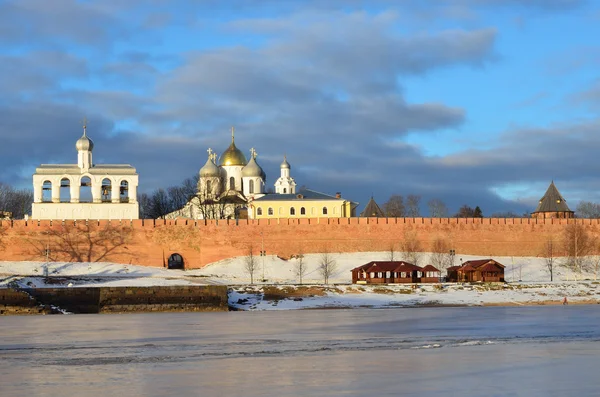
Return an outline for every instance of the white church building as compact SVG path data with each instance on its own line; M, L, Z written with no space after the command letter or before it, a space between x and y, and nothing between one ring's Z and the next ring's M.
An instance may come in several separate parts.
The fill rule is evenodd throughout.
M257 153L254 148L250 149L250 160L248 161L243 153L235 144L235 131L232 127L231 134L231 143L218 159L216 153L209 147L207 160L200 170L196 196L191 199L182 209L170 213L165 217L173 219L180 217L192 219L205 219L252 218L253 211L247 211L252 202L266 195L266 174L257 161ZM281 176L275 184L275 193L295 193L296 183L290 175L290 166L285 158L281 166Z
M82 136L75 144L78 155L77 164L43 164L37 168L33 176L34 200L32 207L32 218L61 220L68 219L139 219L139 206L137 200L138 175L135 168L127 164L94 164L92 158L93 142L87 135L85 123Z

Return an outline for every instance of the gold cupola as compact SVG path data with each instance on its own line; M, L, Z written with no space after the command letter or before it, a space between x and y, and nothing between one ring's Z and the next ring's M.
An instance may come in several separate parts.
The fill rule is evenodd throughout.
M231 130L232 136L232 141L228 148L224 151L219 160L219 165L224 166L230 166L239 165L243 166L247 165L247 161L242 151L237 148L234 141L234 130L233 126Z

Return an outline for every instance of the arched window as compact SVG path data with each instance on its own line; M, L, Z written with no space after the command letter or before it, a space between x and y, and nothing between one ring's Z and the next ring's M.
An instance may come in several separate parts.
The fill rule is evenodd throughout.
M112 200L112 184L110 179L106 178L102 180L101 189L101 194L102 202L111 202Z
M273 208L269 207L268 210L268 214L269 216L273 216Z
M212 181L208 180L207 180L205 184L205 193L207 194L211 194L212 192Z
M300 212L301 215L306 215L306 211L304 207L301 207Z
M290 215L293 215L291 216L295 215L295 208L293 207L291 208L290 209Z
M327 207L323 207L322 212L323 215L327 215L328 214L328 210Z
M286 194L287 192L287 188L283 188L283 193Z
M52 200L52 182L48 180L47 180L43 182L42 187L42 202L51 202Z
M257 208L257 216L262 216L262 208L258 207L260 208Z
M80 191L80 202L92 202L92 183L90 178L91 177L85 176L81 178Z
M254 193L254 180L250 180L249 183L249 193L252 194Z
M129 185L128 181L124 180L120 182L119 191L119 199L121 203L128 203L129 201Z
M229 186L230 190L235 190L235 179L234 177L230 177L229 182Z
M69 202L71 201L70 192L70 180L67 178L62 178L60 182L60 201L63 202Z

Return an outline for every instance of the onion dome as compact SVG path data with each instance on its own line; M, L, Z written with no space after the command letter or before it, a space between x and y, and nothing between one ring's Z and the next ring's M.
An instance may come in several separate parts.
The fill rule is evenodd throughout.
M81 138L77 140L76 145L76 149L79 151L92 151L94 146L93 141L89 138L87 137L86 132L86 128L84 125L84 132Z
M263 179L263 180L266 179L266 175L264 171L258 164L256 161L254 156L252 156L249 162L242 170L242 177L259 177Z
M284 157L284 161L281 163L280 168L283 169L291 169L291 167L289 163L288 164L287 159L285 155Z
M212 177L219 177L220 175L220 171L213 161L211 156L210 154L204 166L200 169L199 173L201 178Z
M232 141L229 147L223 153L220 158L219 164L222 166L229 166L240 165L245 166L247 163L246 159L243 153L236 146L234 140L234 130L233 126L231 131L232 135Z

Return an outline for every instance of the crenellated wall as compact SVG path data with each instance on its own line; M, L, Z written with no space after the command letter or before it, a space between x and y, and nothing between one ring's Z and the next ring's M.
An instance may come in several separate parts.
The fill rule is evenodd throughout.
M92 228L77 232L81 238L80 244L86 245L85 231L94 238L96 246L102 240L98 234L108 229L122 231L125 238L119 246L111 249L102 261L163 267L171 253L178 253L183 256L186 268L198 268L222 259L247 255L251 246L256 256L263 246L268 255L278 255L285 258L297 253L336 252L388 251L393 243L398 251L403 238L418 238L424 251L429 251L434 240L445 239L458 255L467 254L489 257L500 256L541 256L546 242L551 239L558 243L567 224L581 224L595 238L600 237L600 219L466 218L308 218L303 219L221 220L158 220L88 221ZM74 221L19 221L0 222L0 260L45 260L42 248L47 246L54 255L58 250L60 235L73 228ZM97 260L98 253L92 253L91 260ZM77 221L75 225L84 226L86 221ZM90 247L83 246L82 251L91 251Z

